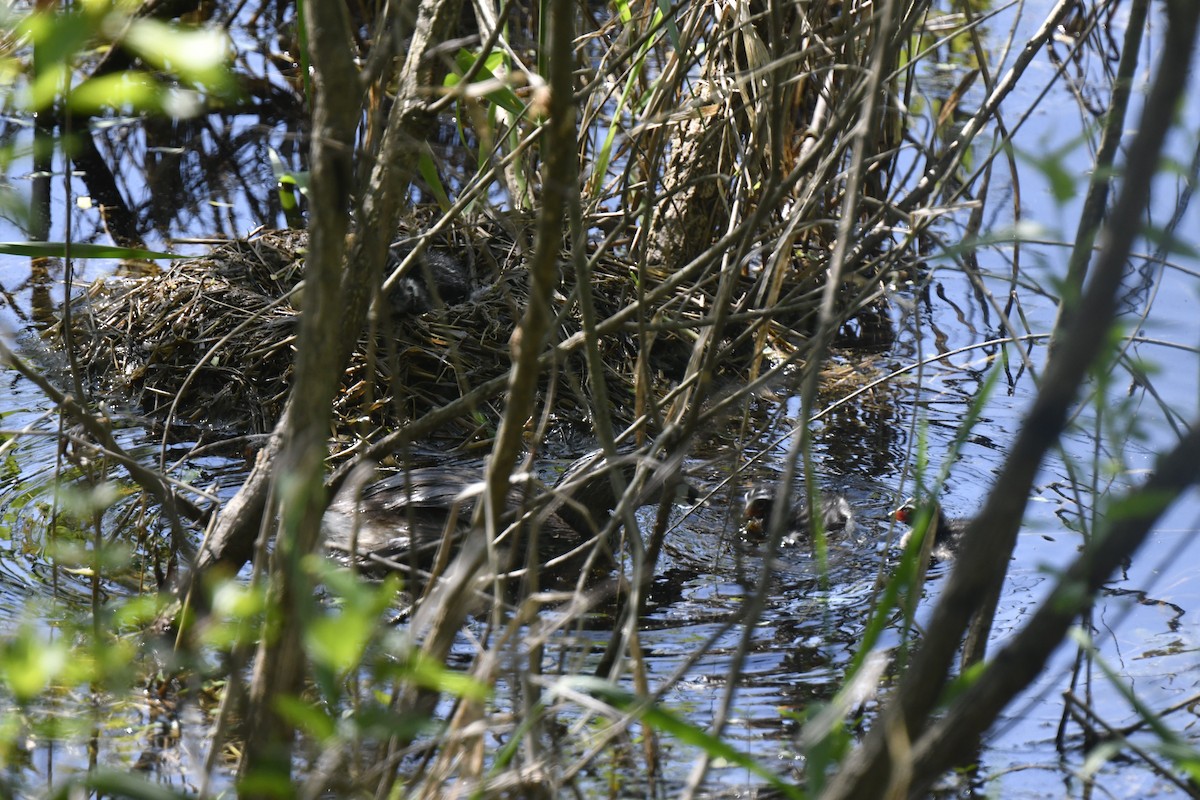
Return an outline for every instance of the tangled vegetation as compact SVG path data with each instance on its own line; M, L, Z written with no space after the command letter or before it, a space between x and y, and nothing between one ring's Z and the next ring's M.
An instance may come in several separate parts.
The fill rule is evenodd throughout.
M631 794L696 796L716 762L734 765L781 797L919 796L964 762L1013 696L1030 683L1111 572L1135 550L1168 501L1196 481L1197 424L1184 425L1154 471L1062 571L1048 601L990 658L987 638L1035 472L1064 430L1092 366L1109 363L1116 294L1194 48L1198 10L1170 2L1163 52L1118 186L1110 183L1140 40L1147 6L1137 2L1109 95L1087 204L1065 276L1053 350L1035 366L1015 321L1016 258L1007 304L992 295L975 255L990 234L984 212L992 177L1014 167L1002 107L1013 88L1068 29L1085 50L1118 8L1058 4L1017 55L1002 59L983 36L994 12L927 1L825 3L576 6L420 4L212 4L258 41L261 62L237 48L237 69L185 71L191 62L153 48L157 14L184 14L159 4L36 11L19 26L32 52L56 44L76 100L35 82L24 107L64 135L80 122L178 108L182 90L210 116L271 103L306 146L274 158L273 181L303 190L302 231L267 231L138 279L104 280L59 309L45 336L62 347L70 393L12 352L7 357L73 424L58 435L74 500L26 498L57 538L46 549L92 602L48 643L35 623L12 632L0 657L11 707L0 730L0 794L26 791L31 758L21 741L99 741L117 753L51 789L121 796L209 796L227 790L249 797ZM674 510L665 493L644 535L631 513L713 440L748 447L753 406L780 396L795 399L777 482L813 495L813 424L895 428L898 375L948 355L940 351L899 370L876 356L896 343L896 303L919 302L932 258L954 261L998 320L987 359L1038 368L1038 394L919 637L914 620L929 557L918 534L877 582L840 683L798 722L796 769L780 770L723 738L777 571L783 518L767 522L751 592L670 675L655 674L640 629ZM473 518L446 538L414 609L396 612L397 581L372 582L321 557L328 495L366 480L360 466L411 469L413 450L435 441L433 464L457 450L488 454L472 487ZM571 592L540 586L533 559L518 576L498 542L543 532L547 517L524 487L554 438L588 441L637 465L615 519L588 547L619 546L606 582L582 574ZM81 724L61 710L68 691L126 698L134 685L149 697L135 743L96 716ZM700 725L663 700L718 643L732 668ZM204 486L207 450L237 434L254 434L237 486ZM115 203L104 210L110 236L132 256L154 223ZM164 443L155 466L119 432L124 400ZM965 410L955 447L967 442L999 374L996 366ZM1156 727L1174 773L1196 776L1196 754ZM701 491L723 498L742 465L702 479ZM665 776L671 748L695 749L688 774ZM199 445L167 463L172 433ZM131 763L170 787L101 766ZM965 243L945 241L951 215Z

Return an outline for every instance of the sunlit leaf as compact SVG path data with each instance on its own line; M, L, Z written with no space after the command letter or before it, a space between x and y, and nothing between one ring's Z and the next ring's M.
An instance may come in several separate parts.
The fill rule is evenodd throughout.
M23 627L18 633L0 646L0 672L6 685L18 701L24 703L31 701L44 691L62 672L68 661L66 647L61 640L46 640L30 627Z
M26 104L31 110L38 111L52 106L62 93L69 75L68 66L64 63L58 63L47 67L39 72L30 86L28 98Z
M156 111L161 109L162 88L145 73L131 72L121 72L90 79L71 90L69 97L69 108L84 113L96 113L108 110L123 110Z
M474 97L482 96L515 116L519 116L525 113L525 105L508 84L497 77L495 73L504 63L502 54L493 53L485 60L484 65L476 74L475 78L466 92L467 96ZM478 54L461 48L456 55L456 64L459 74L449 73L444 80L444 85L448 87L456 86L461 82L462 76L470 70L478 58Z
M59 487L58 499L64 512L79 518L86 518L93 514L104 511L119 499L122 494L120 487L114 483L105 481L92 486L64 484Z
M307 195L312 175L307 171L297 171L288 169L274 148L268 147L268 158L274 175L279 182L286 182L295 186L303 195Z
M168 71L191 83L220 92L233 90L233 80L227 68L230 50L227 34L217 29L185 29L150 19L138 19L131 24L121 40L124 45L154 67Z
M336 613L313 621L305 628L305 643L307 652L313 661L338 673L344 673L358 664L374 629L375 620L358 614Z
M401 678L417 686L473 700L484 700L491 694L490 688L474 680L471 676L451 670L443 664L414 653L410 658L401 662L384 665L391 668L382 671L390 673L394 677Z
M157 596L153 594L132 597L120 604L113 610L113 623L119 631L127 629L140 630L145 626L154 621L160 609L160 604Z
M185 119L198 116L205 112L206 108L201 94L196 91L180 86L171 86L162 90L158 98L161 114L178 119Z
M264 588L260 585L247 586L239 583L227 581L220 583L214 591L213 612L209 621L200 631L204 644L218 648L228 648L240 643L255 641L260 633L260 617L266 605Z

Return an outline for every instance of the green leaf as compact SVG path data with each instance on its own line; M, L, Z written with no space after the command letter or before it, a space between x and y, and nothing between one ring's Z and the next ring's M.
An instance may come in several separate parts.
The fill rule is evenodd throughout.
M42 693L63 671L68 661L66 648L61 640L43 640L32 627L24 626L11 638L0 646L0 672L7 686L19 703L28 703Z
M277 195L289 226L296 228L305 227L298 196L308 197L311 174L306 171L292 171L287 168L275 149L268 146L268 158L277 183Z
M430 154L427 150L420 155L418 162L419 171L424 181L434 195L442 211L448 211L452 205L444 186L441 181L435 164Z
M1147 226L1142 231L1142 235L1149 241L1175 255L1182 255L1192 259L1200 258L1200 250L1185 240L1160 228Z
M40 111L51 107L62 93L69 76L69 70L66 63L49 65L39 71L31 85L29 92L28 107L34 111Z
M154 67L171 72L189 83L207 88L217 93L231 93L236 86L227 67L230 51L228 36L221 30L214 28L186 29L151 19L142 18L132 21L122 40L122 44Z
M85 81L70 91L68 104L71 109L86 113L97 113L109 110L124 111L158 111L162 109L164 89L145 73L128 71L103 76Z
M1085 134L1081 134L1068 142L1056 148L1046 146L1035 152L1013 148L1018 157L1038 170L1049 185L1054 199L1060 205L1074 198L1078 192L1078 186L1081 181L1078 170L1070 166L1068 160L1082 141Z
M73 13L56 13L51 10L29 14L17 28L17 34L28 38L34 45L37 51L37 60L42 65L54 64L58 65L70 63L92 36L92 22L84 15Z
M486 81L494 83L495 87L478 93L491 102L504 109L515 116L522 116L525 112L525 105L512 89L503 81L496 77L495 70L505 64L503 53L492 53L485 60L484 65L479 71L473 84L482 84ZM444 86L451 87L456 86L461 82L462 76L467 73L478 59L479 55L465 49L460 49L454 58L459 72L448 74L444 80Z
M127 772L120 772L101 767L87 772L80 782L88 789L103 797L124 798L131 800L184 800L193 796L182 792L176 792L165 786L150 782L139 775ZM76 793L72 792L61 796L76 797Z
M69 255L74 258L158 259L183 259L185 255L111 245L102 245L83 243L72 243L69 247ZM0 242L0 254L30 257L50 257L65 258L68 254L68 245L62 242Z
M468 675L452 671L444 665L417 654L416 658L409 660L405 665L405 673L407 678L417 685L472 700L484 700L490 695L489 688L475 680Z
M298 698L290 696L281 696L275 699L276 709L294 724L319 740L328 740L336 734L336 722L328 715L310 703Z
M326 667L341 675L358 664L374 629L375 619L352 613L336 613L312 621L306 628L304 633L306 650L315 663Z
M1138 491L1125 496L1113 499L1108 505L1104 516L1111 524L1127 519L1154 518L1162 514L1176 497L1175 493L1168 491L1151 492L1147 491Z

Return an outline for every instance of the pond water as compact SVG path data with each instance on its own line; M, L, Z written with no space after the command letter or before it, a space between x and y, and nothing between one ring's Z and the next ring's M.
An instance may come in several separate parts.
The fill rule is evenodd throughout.
M952 352L886 384L884 410L854 405L818 424L814 464L820 483L849 497L860 521L854 535L832 542L827 573L805 549L784 551L737 685L725 737L782 773L803 768L795 741L798 714L835 692L859 646L878 577L894 564L892 509L913 491L912 462L919 430L933 472L942 467L964 416L991 370L1004 370L976 426L946 473L943 502L951 516L969 516L979 507L1033 396L1045 356L1045 340L1033 340L1027 352L1033 369L997 362L998 317L960 268L936 259L927 291L895 286L892 305L899 336L891 348L868 359L835 353L835 361L878 375ZM1096 769L1109 794L1132 797L1188 796L1137 758L1090 764L1079 726L1065 726L1065 748L1055 743L1070 688L1116 729L1139 720L1123 692L1130 690L1186 742L1196 747L1200 690L1200 550L1200 495L1193 490L1163 517L1143 551L1102 591L1092 615L1095 656L1081 668L1074 648L1063 646L1038 681L1017 700L987 737L973 788L991 796L1033 798L1089 795L1078 772ZM1146 283L1129 293L1129 332L1145 314L1131 352L1149 372L1138 383L1118 369L1100 401L1083 404L1062 449L1051 453L1035 485L992 635L994 648L1027 620L1081 544L1080 523L1153 467L1156 452L1174 442L1172 415L1194 421L1200 396L1200 282L1194 261L1174 254L1174 265L1149 271ZM777 476L800 409L795 397L760 397L750 453L766 453L757 466L682 519L668 539L641 637L652 681L682 673L661 697L664 704L696 724L709 725L717 712L744 632L738 622L763 556L739 534L737 499L747 480ZM297 130L272 120L243 114L222 123L198 122L164 142L135 125L109 131L114 171L127 181L127 198L148 245L196 253L205 246L181 239L242 235L261 225L281 225L266 148L272 147L298 168ZM38 615L52 599L69 609L87 610L94 588L88 574L54 568L45 551L52 477L58 465L57 421L40 391L12 371L3 372L7 391L0 402L8 442L0 490L0 632L9 634L25 623L52 628L55 621ZM1060 80L1017 133L1023 218L1045 224L1049 240L1070 241L1081 197L1054 201L1048 174L1028 166L1028 154L1056 151L1096 120L1078 112L1067 86ZM38 276L25 260L0 256L0 281L9 300L1 318L23 355L65 386L68 374L38 336L40 296L62 297L61 275ZM1013 248L992 246L977 253L985 287L1004 305L1013 290L1020 307L1018 334L1045 334L1054 322L1055 304L1030 287L1012 287ZM27 755L25 785L48 791L58 770L89 764L85 748L37 743ZM746 458L725 446L733 434L723 429L697 447L696 478L704 488L716 488ZM246 468L240 459L192 458L182 467L187 479L223 499L231 496ZM1021 247L1021 269L1047 287L1067 259L1064 247L1030 242ZM79 241L105 241L100 213L66 202L59 163L50 187L52 209L69 208ZM145 163L187 141L187 157L174 165L183 187L167 205ZM696 754L677 744L652 790L669 796L685 782ZM149 465L159 461L158 437L132 424L118 432L121 443ZM717 764L708 773L713 793L757 785L758 779L739 768ZM174 768L161 768L164 783L184 787L201 769L192 751L181 745ZM124 769L137 760L140 747L118 739L98 760ZM1027 74L1019 92L1030 107L1052 74L1048 63ZM1171 214L1177 197L1174 177L1164 177L1157 188L1155 214ZM951 563L933 567L922 614L927 615ZM107 596L133 595L141 588L118 574L101 586ZM125 708L120 723L132 728L148 724L150 711ZM936 231L952 244L961 238L963 219L948 219ZM1195 136L1173 140L1177 160L1188 165ZM108 262L81 263L85 279L114 269ZM1187 207L1180 231L1200 230L1197 209ZM988 222L997 231L1012 224L1011 205ZM25 233L0 220L0 239L23 240ZM1027 9L1017 31L1027 33L1041 18ZM54 712L69 715L78 698L58 698ZM188 453L185 442L169 445L168 464ZM1087 86L1097 65L1080 63L1081 85ZM998 38L1009 23L1002 13L989 26ZM1131 738L1153 749L1156 738L1141 730ZM998 179L991 189L998 198L1013 190ZM1119 679L1105 679L1096 661L1113 668ZM605 631L575 634L602 644ZM1194 134L1196 101L1184 126ZM474 652L465 642L457 654L466 661ZM899 634L892 630L881 646L896 645ZM261 60L247 57L250 69L264 70ZM965 793L973 787L950 786L947 794ZM128 503L109 513L132 513ZM64 230L56 211L52 230Z

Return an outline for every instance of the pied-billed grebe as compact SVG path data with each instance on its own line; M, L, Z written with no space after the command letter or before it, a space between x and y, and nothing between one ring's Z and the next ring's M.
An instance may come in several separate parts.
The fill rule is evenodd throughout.
M426 249L417 257L416 262L405 274L397 280L389 296L394 311L400 318L423 314L441 306L451 306L468 300L475 288L475 276L469 261L460 255L436 249ZM413 249L405 244L393 245L389 253L388 270L396 269Z
M322 522L327 548L341 559L369 568L402 570L415 576L429 569L446 534L454 546L469 529L474 506L483 488L481 469L468 466L435 466L408 470L363 487L362 480L349 479L332 500ZM612 470L618 469L627 482L632 481L641 456L624 454L611 461L595 450L570 465L549 491L530 475L514 475L508 498L508 513L502 522L507 529L516 518L517 510L532 510L538 521L538 553L541 563L556 562L604 529L617 502L612 486ZM656 461L651 466L655 468L637 498L638 506L658 502L665 490L674 493L680 484L690 497L691 490L671 469ZM497 543L515 566L523 563L525 544L513 549L502 540ZM569 560L577 574L582 558Z
M934 503L929 518L929 525L933 526L934 543L932 553L934 557L940 560L950 557L957 548L971 520L959 518L947 518L939 503ZM911 499L894 512L895 519L910 526L920 523L920 509ZM910 530L900 539L900 546L904 548L913 534Z
M827 534L851 534L855 527L853 512L847 499L840 495L822 495L818 497L817 508L823 529ZM747 494L744 512L747 530L753 533L765 531L769 525L777 498L776 487L771 485L754 488ZM780 540L782 546L794 546L812 536L812 517L806 503L801 501L793 504L786 512L784 537Z

